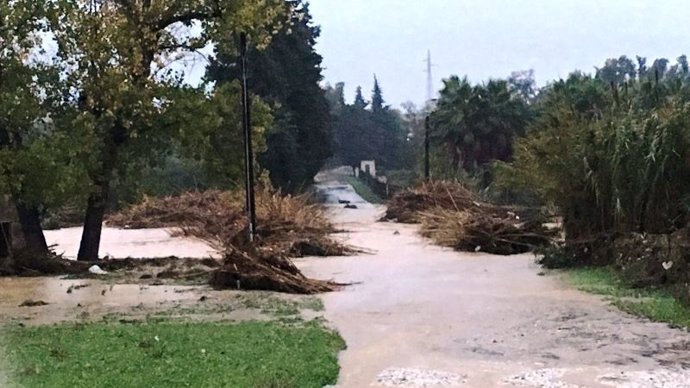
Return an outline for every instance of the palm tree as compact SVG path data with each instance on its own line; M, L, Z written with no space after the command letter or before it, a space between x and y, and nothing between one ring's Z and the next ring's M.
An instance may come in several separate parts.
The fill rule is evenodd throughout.
M434 136L449 150L453 166L470 172L495 160L509 160L513 153L512 143L515 136L523 134L531 111L526 102L511 90L507 82L502 80L491 80L485 84L472 86L467 79L454 76L445 81L436 110L431 114Z

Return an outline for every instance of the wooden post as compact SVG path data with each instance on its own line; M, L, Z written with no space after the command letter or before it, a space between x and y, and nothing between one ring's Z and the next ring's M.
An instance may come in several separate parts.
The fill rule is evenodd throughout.
M240 36L240 55L242 98L243 120L245 155L245 178L246 200L246 210L248 214L249 224L249 241L253 243L256 233L256 214L255 201L254 178L254 160L252 139L251 118L251 102L249 96L247 81L247 35L243 33Z

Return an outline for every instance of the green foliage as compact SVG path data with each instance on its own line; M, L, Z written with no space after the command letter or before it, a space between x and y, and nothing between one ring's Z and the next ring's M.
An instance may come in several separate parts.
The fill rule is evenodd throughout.
M472 86L466 78L461 79L455 75L444 81L437 107L431 114L432 135L435 143L442 146L452 169L463 169L470 172L495 160L509 160L513 153L513 138L523 134L531 113L526 101L518 93L511 90L511 85L505 80L491 80L485 84Z
M213 188L228 188L242 182L244 175L244 146L242 125L240 87L238 82L219 84L210 95L200 90L187 90L188 95L179 99L171 108L171 115L167 118L171 126L178 125L179 152L181 156L200 164L203 174L200 178ZM265 133L272 124L271 109L257 98L252 100L252 117L253 143L255 152L262 152L266 147Z
M349 105L345 104L342 92L343 84L338 84L335 89L329 86L326 92L337 108L332 111L335 117L332 130L335 140L335 156L346 165L353 167L359 167L362 160L375 160L377 164L377 170L384 171L413 167L414 162L408 142L408 133L403 124L403 119L400 113L386 105L383 96L383 92L377 79L375 77L371 104L363 99L361 86L357 88L356 94L353 104Z
M268 170L272 183L285 191L293 192L311 183L331 153L330 113L325 94L319 84L322 79L321 57L314 49L321 29L314 25L307 4L300 1L288 1L284 3L288 10L288 20L281 26L276 26L277 33L264 50L251 49L248 54L248 82L249 90L259 96L270 105L276 118L266 131L266 147L259 157L260 165ZM227 55L221 52L207 69L207 79L221 83L240 78L236 55Z
M15 201L35 206L54 206L77 193L75 182L82 178L82 171L73 161L80 149L80 139L69 136L61 125L65 112L60 106L62 83L58 75L60 71L53 65L41 61L42 52L39 48L42 44L42 34L46 31L45 20L49 4L41 1L11 1L0 5L0 106L0 185L0 192L11 195Z
M555 83L542 93L539 118L530 126L529 135L517 141L515 161L512 165L502 165L501 174L503 180L535 190L546 201L557 206L563 214L566 237L571 239L603 232L631 232L666 233L686 223L686 205L690 189L690 140L688 108L688 83L667 77L659 82L646 79L628 81L624 89L606 90L606 85L597 79L575 73L567 80Z
M279 386L302 387L320 387L335 383L339 369L336 354L345 346L339 336L316 324L301 326L286 326L275 323L242 323L238 324L162 322L130 325L100 323L96 324L14 328L6 331L5 349L14 372L11 376L24 387L91 387L95 385L103 387L129 386L136 387L184 387L188 386L209 387L221 386L242 387Z

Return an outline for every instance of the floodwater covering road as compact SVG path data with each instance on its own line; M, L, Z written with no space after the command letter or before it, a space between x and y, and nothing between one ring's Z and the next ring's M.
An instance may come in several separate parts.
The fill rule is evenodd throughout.
M340 291L323 295L326 319L344 338L348 347L340 356L341 369L339 387L668 387L690 387L690 335L683 331L628 315L610 306L599 297L573 290L557 276L538 276L540 269L530 254L505 257L479 253L459 253L432 245L418 235L415 226L375 222L384 209L364 202L349 185L323 177L317 189L332 207L334 220L348 233L335 235L353 245L371 250L372 254L335 258L306 258L295 261L307 276L353 284ZM125 285L93 280L71 280L55 278L12 279L0 279L0 322L51 323L117 313L131 314L195 309L201 296L218 304L236 300L238 292L216 292L204 287ZM165 230L124 231L104 229L103 252L114 257L168 256L207 257L212 253L202 242L170 237ZM69 256L76 254L79 229L48 232L48 238ZM30 308L18 307L25 299L44 300L50 305ZM254 315L243 316L239 308L236 315L224 319L255 319ZM355 204L358 209L343 209L345 200ZM0 351L0 387L3 383L2 355Z
M383 209L362 203L338 182L322 182L320 189L328 195L359 202L357 210L334 206L334 217L341 227L350 231L346 237L351 244L375 251L372 255L323 259L303 259L296 261L307 276L355 283L341 291L324 295L326 319L341 333L349 348L341 354L340 387L440 387L449 386L472 387L516 386L533 387L690 387L690 373L684 369L690 362L690 335L683 331L628 315L615 309L600 298L571 289L558 276L537 276L540 271L532 255L498 256L480 253L459 253L431 245L417 235L415 226L375 222Z

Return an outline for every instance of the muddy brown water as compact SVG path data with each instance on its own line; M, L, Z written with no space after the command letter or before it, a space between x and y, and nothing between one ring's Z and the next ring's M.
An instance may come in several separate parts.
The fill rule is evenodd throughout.
M164 228L135 230L104 227L102 232L101 245L99 255L103 257L122 258L132 257L141 258L162 258L171 256L193 258L200 258L215 257L219 255L205 243L196 239L181 237L171 237L173 230ZM74 259L77 255L82 232L82 227L74 227L47 231L45 233L48 244L54 246L57 253L62 254L67 258Z
M134 309L138 309L150 311L157 308L198 300L203 292L199 287L171 286L147 286L132 284L113 284L103 281L91 279L68 280L55 277L40 277L38 278L0 278L0 324L11 322L24 322L32 324L49 324L75 320L81 317L93 316L100 317L106 314L120 313L125 314ZM20 306L28 301L45 302L47 305L30 307Z
M480 253L460 253L431 245L417 234L415 226L374 222L384 210L370 205L354 210L336 208L334 217L346 229L352 231L344 237L352 244L375 251L372 255L327 259L300 259L298 264L308 276L356 283L342 291L323 296L326 308L325 317L342 335L349 347L340 356L342 369L338 387L396 386L411 387L457 386L472 387L517 386L552 387L690 387L690 374L686 369L690 364L690 336L687 332L622 313L599 297L574 290L557 275L539 276L540 268L535 264L533 254L504 257ZM444 374L455 378L443 378Z
M542 276L531 255L503 257L478 253L458 253L432 245L417 235L415 226L374 222L383 209L362 202L339 183L323 182L321 190L329 190L329 185L338 185L336 198L343 196L357 204L358 209L346 210L339 205L333 205L334 220L349 233L336 235L354 245L371 250L372 254L338 258L308 258L295 261L308 276L354 283L341 291L323 295L326 319L344 337L348 347L340 356L341 371L338 387L390 386L395 387L497 387L514 386L537 387L690 387L690 375L686 369L690 362L690 336L686 332L621 313L599 297L573 290L556 275ZM221 304L234 300L238 294L230 291L216 292L204 287L122 285L99 280L69 280L56 278L0 279L0 323L25 322L29 324L62 322L114 313L132 314L137 310L144 314L182 306L196 308L202 295ZM137 252L155 253L157 244L173 250L188 249L186 256L208 257L209 248L191 241L171 240L163 234L143 235L144 243L137 241L137 230L106 237L105 250L124 256L140 256ZM67 253L78 235L78 231L69 230L51 236ZM18 307L28 299L46 301L46 306ZM241 314L237 316L228 315L229 319L254 319L253 313ZM0 353L0 384L3 378Z

